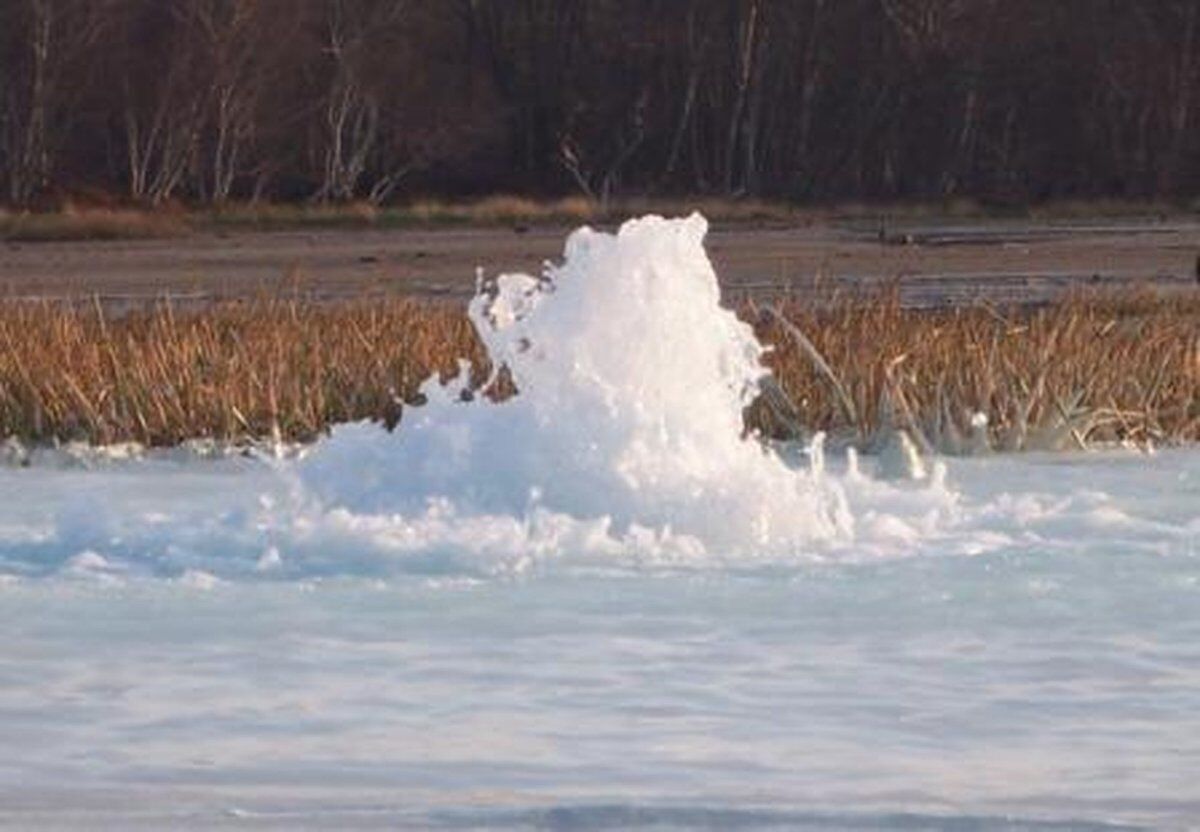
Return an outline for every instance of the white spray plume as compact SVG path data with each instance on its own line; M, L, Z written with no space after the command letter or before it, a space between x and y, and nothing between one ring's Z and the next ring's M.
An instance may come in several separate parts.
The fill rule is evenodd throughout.
M520 393L506 402L462 401L460 384L425 383L426 406L408 410L398 432L387 436L371 424L344 425L303 465L304 481L326 501L359 514L407 513L446 500L460 513L526 516L535 508L603 524L621 536L635 530L692 538L710 552L778 554L812 541L849 535L852 523L840 487L814 471L795 471L743 430L743 411L758 391L764 351L749 326L721 305L717 278L703 247L707 220L695 214L675 221L652 216L625 223L615 235L582 228L568 237L562 266L549 266L541 278L518 274L501 275L491 291L481 291L470 305L469 314L495 366L507 366Z

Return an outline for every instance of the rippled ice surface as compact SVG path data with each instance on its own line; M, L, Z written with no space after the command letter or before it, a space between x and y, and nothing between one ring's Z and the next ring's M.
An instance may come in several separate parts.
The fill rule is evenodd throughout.
M563 551L521 569L488 570L447 550L408 560L353 535L261 548L272 533L245 507L287 501L288 479L258 462L116 464L91 471L0 469L0 793L0 824L22 828L428 828L1010 828L1055 822L1186 826L1200 821L1200 451L1016 457L949 463L955 510L939 531L860 551L852 543L821 558L659 563L625 557L575 562Z

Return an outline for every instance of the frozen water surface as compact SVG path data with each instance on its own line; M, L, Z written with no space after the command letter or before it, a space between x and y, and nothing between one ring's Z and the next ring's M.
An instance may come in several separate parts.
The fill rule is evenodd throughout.
M0 824L18 828L380 828L519 829L839 828L972 829L1194 826L1200 810L1200 452L1192 449L944 460L925 482L883 482L835 452L789 465L739 433L739 410L758 382L758 348L749 332L719 308L698 220L627 225L619 237L584 233L545 279L506 277L472 306L492 353L508 363L522 393L504 406L460 401L456 390L438 390L391 435L369 426L345 426L300 461L152 459L0 471Z

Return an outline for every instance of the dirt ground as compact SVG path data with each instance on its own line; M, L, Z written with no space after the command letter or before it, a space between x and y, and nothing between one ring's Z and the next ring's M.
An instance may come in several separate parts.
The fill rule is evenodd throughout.
M1072 287L1148 282L1178 290L1195 285L1200 251L1200 221L1134 221L1082 223L966 222L891 225L862 221L786 227L713 226L707 243L728 297L748 293L761 297L869 287L898 280L905 303L918 306L963 303L984 299L1000 303L1041 301ZM456 297L473 291L476 272L539 271L543 262L561 256L565 228L420 229L416 230L339 230L197 233L182 239L134 241L0 244L0 298L99 297L109 303L137 302L169 295L182 303L299 289L318 298L340 298L380 292Z

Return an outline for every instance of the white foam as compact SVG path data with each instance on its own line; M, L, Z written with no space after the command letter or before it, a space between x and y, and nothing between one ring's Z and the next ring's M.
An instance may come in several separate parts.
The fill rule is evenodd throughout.
M22 750L0 766L0 826L213 827L234 816L295 825L521 825L560 817L521 806L564 806L567 821L625 818L591 783L604 783L643 822L655 805L682 806L681 823L736 820L723 807L855 806L848 823L955 805L969 818L1091 819L1181 828L1200 811L1193 794L1198 704L1200 450L968 456L947 460L826 453L819 437L788 466L741 430L741 411L761 374L761 349L744 326L717 305L716 285L700 244L704 221L638 221L614 237L581 231L547 281L511 276L471 308L493 355L511 366L521 394L502 405L460 402L458 386L427 385L430 404L410 411L394 436L373 425L344 426L303 463L265 456L105 458L83 465L0 465L0 621L6 640L0 667L0 745Z
M220 579L208 572L202 570L188 569L176 579L179 585L192 589L203 591L208 591L213 589L220 584Z
M496 367L507 367L520 393L499 405L481 398L464 402L461 384L426 383L427 405L408 411L399 430L390 436L368 423L342 426L301 465L303 483L328 506L359 516L421 516L432 501L445 501L457 515L527 518L539 511L606 526L613 540L686 538L692 548L753 557L798 551L815 542L850 538L854 528L841 487L817 470L796 471L743 429L743 410L758 392L764 350L749 327L721 305L717 279L703 246L707 222L697 214L676 221L651 216L625 223L615 235L582 228L568 237L563 265L548 267L543 277L505 274L472 301L469 314Z
M819 435L808 449L784 448L790 463L743 430L742 411L763 376L762 349L747 326L720 305L716 278L703 248L704 220L696 216L683 220L644 219L626 224L616 236L583 229L569 238L564 262L541 278L508 274L472 302L470 312L496 364L508 366L520 393L506 402L462 401L462 383L426 383L427 405L408 409L397 433L368 423L343 426L300 461L263 455L110 460L84 467L0 467L0 573L20 578L63 577L75 585L159 579L206 585L205 573L227 584L411 575L469 579L524 574L658 570L734 570L937 554L976 555L1030 545L1068 552L1116 542L1133 550L1194 553L1196 452L1035 457L999 455L941 461L909 453L866 457L825 453Z

